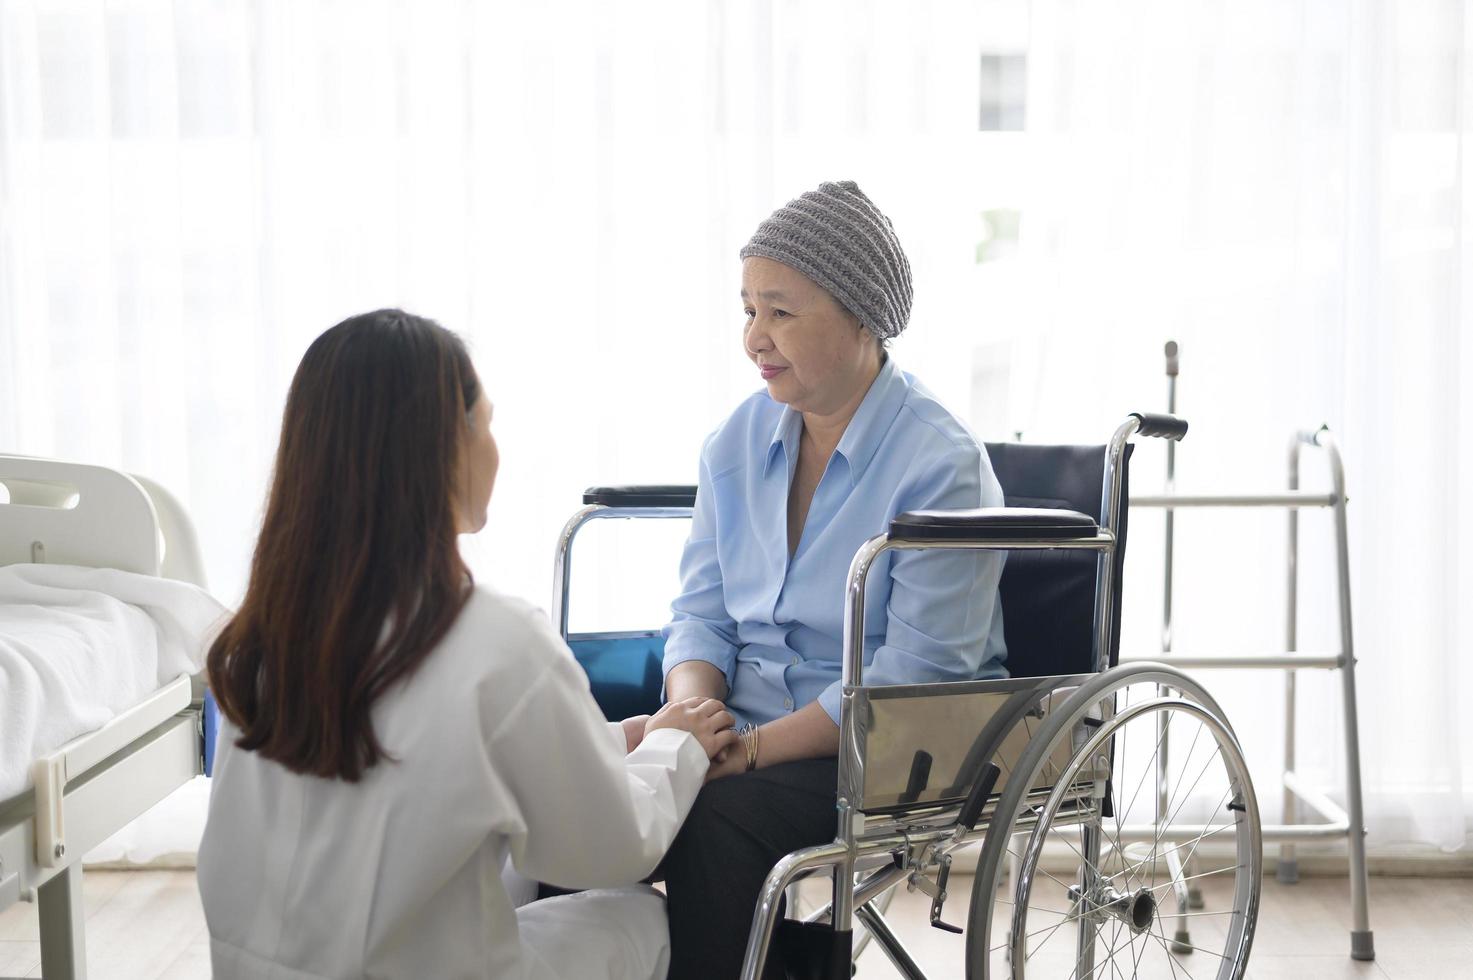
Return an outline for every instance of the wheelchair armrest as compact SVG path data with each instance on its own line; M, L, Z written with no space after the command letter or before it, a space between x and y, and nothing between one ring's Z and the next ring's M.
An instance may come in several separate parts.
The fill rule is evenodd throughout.
M1132 417L1137 419L1139 424L1135 434L1144 437L1158 437L1178 441L1186 436L1188 429L1188 421L1172 415L1153 413L1131 413Z
M583 502L617 508L676 507L693 507L697 489L696 485L628 485L612 487L591 487L584 491Z
M892 540L912 542L957 541L979 541L1005 539L1064 539L1093 536L1099 531L1096 521L1088 515L1074 511L1044 508L1024 508L1005 507L955 510L917 511L900 514L890 524L889 535Z

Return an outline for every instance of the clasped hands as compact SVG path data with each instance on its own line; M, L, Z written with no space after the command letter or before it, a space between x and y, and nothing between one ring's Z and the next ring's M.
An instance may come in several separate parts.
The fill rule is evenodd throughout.
M628 751L633 751L649 733L661 728L668 728L689 732L696 738L712 762L705 781L745 771L747 761L740 745L740 737L734 728L736 719L719 699L695 696L665 703L654 715L637 715L621 721Z

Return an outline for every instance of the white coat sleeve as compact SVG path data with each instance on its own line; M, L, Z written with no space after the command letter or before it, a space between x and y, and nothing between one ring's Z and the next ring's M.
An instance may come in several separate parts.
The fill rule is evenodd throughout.
M556 634L544 623L534 623L527 642L545 648L524 653L545 664L512 710L500 719L485 719L496 727L488 743L491 765L510 794L521 819L509 842L513 864L520 873L557 887L587 889L633 883L649 875L668 849L703 783L709 762L698 741L688 733L664 729L653 732L628 756L591 696L586 676Z

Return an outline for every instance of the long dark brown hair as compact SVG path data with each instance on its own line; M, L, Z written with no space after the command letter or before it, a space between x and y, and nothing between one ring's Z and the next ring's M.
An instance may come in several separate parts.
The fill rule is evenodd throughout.
M305 354L289 390L271 487L244 602L207 654L208 677L220 709L243 733L236 744L301 773L354 782L387 754L372 726L370 708L393 684L413 673L447 632L469 596L471 577L459 554L453 496L470 410L479 395L479 383L462 340L434 322L396 310L383 310L346 319L316 338Z

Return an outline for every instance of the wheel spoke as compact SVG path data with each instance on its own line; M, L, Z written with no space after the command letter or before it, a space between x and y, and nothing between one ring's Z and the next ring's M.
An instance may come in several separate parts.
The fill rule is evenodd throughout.
M1155 938L1162 947L1166 954L1168 962L1171 966L1173 977L1176 977L1176 967L1180 966L1182 970L1190 980L1195 980L1195 979L1185 964L1179 962L1162 935L1157 933L1148 931L1148 934Z
M1179 879L1182 883L1231 871L1241 870L1244 866L1242 863L1236 865L1196 874ZM1174 878L1172 880L1155 887L1152 890L1169 887L1179 880Z
M1236 913L1236 909L1227 909L1229 910L1211 911L1201 911L1166 914L1157 914L1157 919L1172 919L1189 917L1210 916L1231 915Z
M1081 968L1085 954L1082 951L1077 958L1074 966L1070 973L1071 978L1079 976L1079 972ZM1092 947L1094 943L1096 932L1092 923L1086 920L1083 927L1087 927L1091 929L1092 933L1089 941ZM1087 977L1080 977L1080 980L1087 980ZM1091 969L1091 973L1095 972Z
M1172 807L1176 799L1176 794L1180 789L1181 784L1179 781L1175 786L1170 788L1170 793L1165 810L1166 814L1171 814L1163 824L1158 825L1158 831L1153 845L1153 849L1159 846L1161 835L1174 817ZM1206 725L1199 724L1189 747L1183 763L1183 773ZM1158 813L1158 821L1163 814ZM1186 797L1190 798L1190 789Z
M1140 964L1140 958L1149 944L1144 940L1138 950L1135 944L1136 936L1132 936L1131 941L1131 948L1133 953L1132 978L1138 977Z
M1060 928L1070 922L1078 921L1087 914L1087 910L1081 901L1079 910L1072 913L1054 913L1068 916L1059 922L1042 928L1024 936L1025 941L1041 934L1048 933L1044 940L1036 945L1041 947ZM993 948L993 952L1011 943L1011 937L1008 942ZM1027 906L1025 910L1032 910L1034 906ZM1031 958L1031 951L1026 957Z
M1100 869L1087 859L1077 847L1069 839L1067 835L1060 833L1060 837L1079 858L1083 865L1090 870L1103 881L1113 880L1105 875Z
M1206 831L1193 840L1194 847L1193 854L1195 851L1195 845L1201 841L1206 839L1228 831L1237 829L1235 825L1224 825L1214 829L1209 832ZM1153 891L1160 887L1170 884L1178 880L1176 877L1172 877L1168 882L1161 886L1152 886ZM1137 868L1143 865L1147 860L1151 860L1150 856L1130 867ZM1182 881L1192 880L1194 878L1201 877L1201 875L1193 875L1193 876L1181 878ZM1183 861L1184 868L1187 861ZM1118 873L1115 877L1119 877Z
M1209 825L1204 825L1203 832L1191 843L1191 848L1183 864L1183 872L1187 869L1202 840L1209 836L1215 835L1218 831L1213 831L1209 835L1208 830ZM1230 779L1229 784L1218 804L1208 812L1215 813L1220 809L1234 790ZM1222 829L1231 828L1237 830L1237 824L1235 823L1222 825Z
M1123 812L1127 814L1133 809L1143 787L1147 773L1155 774L1159 786L1159 768L1155 765L1155 761L1159 756L1161 747L1169 731L1169 717L1167 723L1162 726L1162 731L1156 742L1147 771L1143 773L1129 803ZM1117 830L1123 817L1122 812L1117 807ZM1125 763L1125 758L1122 745L1122 765ZM1117 833L1117 843L1120 838L1118 831Z
M1030 912L1036 911L1056 915L1068 916L1074 913L1067 911L1062 911L1035 905L1019 906L1015 903L1005 899L994 899L995 904L1007 905L1016 908L1025 908Z
M1155 843L1158 846L1166 828L1170 826L1185 807L1197 785L1201 782L1216 755L1208 759L1180 803L1165 822L1158 827ZM1200 726L1198 730L1199 735L1205 726ZM1194 738L1193 749L1197 741Z

